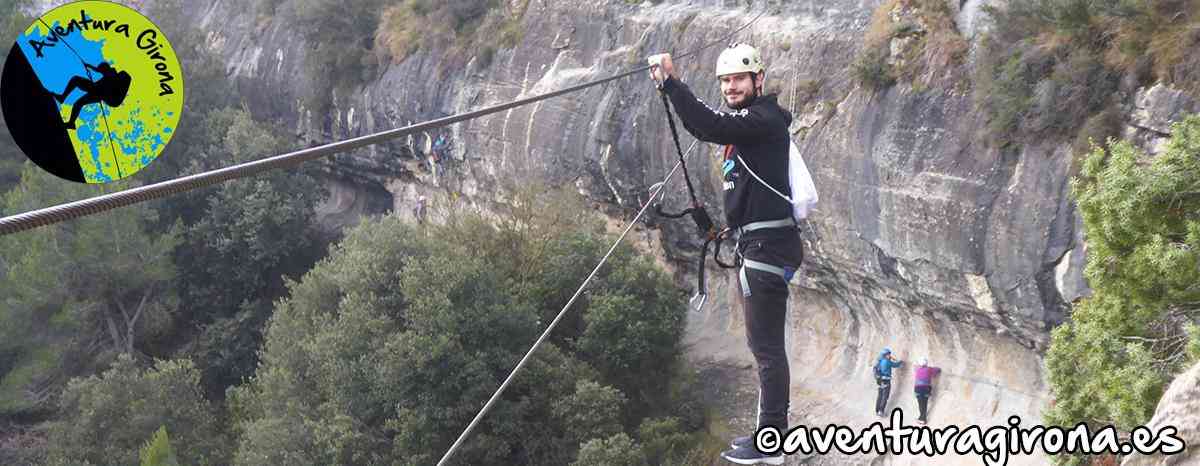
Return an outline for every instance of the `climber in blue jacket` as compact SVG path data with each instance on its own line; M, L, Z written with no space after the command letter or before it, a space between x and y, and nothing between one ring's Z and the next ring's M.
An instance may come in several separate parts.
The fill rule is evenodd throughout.
M895 357L889 348L884 348L881 352L874 367L874 373L878 388L878 394L875 407L876 414L881 417L885 416L884 411L886 407L890 393L892 374L892 368L902 367L903 362Z

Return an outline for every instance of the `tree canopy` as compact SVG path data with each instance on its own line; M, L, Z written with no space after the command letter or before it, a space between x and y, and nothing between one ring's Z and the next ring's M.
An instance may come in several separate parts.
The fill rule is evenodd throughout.
M1046 361L1055 402L1046 417L1051 424L1073 426L1081 421L1094 425L1113 425L1126 430L1148 422L1167 384L1175 374L1196 358L1197 331L1194 323L1200 312L1200 203L1200 116L1191 116L1173 126L1171 139L1164 152L1150 157L1127 142L1112 141L1110 151L1095 147L1085 161L1081 178L1072 183L1086 231L1088 250L1085 274L1095 294L1074 306L1071 322L1054 329ZM1081 462L1081 457L1065 457L1066 462Z
M570 296L559 285L585 275L607 248L607 239L596 227L571 227L584 217L570 207L551 208L532 197L518 202L512 219L495 226L476 214L459 212L444 226L417 227L390 216L360 225L301 281L290 283L290 297L280 302L269 324L262 362L252 383L237 390L234 402L241 437L235 463L342 464L427 464L437 461ZM622 433L652 412L628 413L629 404L670 409L670 402L651 390L672 380L685 309L683 293L647 259L626 248L616 254L586 297L572 311L585 317L563 328L538 351L456 455L456 460L470 464L567 464L582 442Z

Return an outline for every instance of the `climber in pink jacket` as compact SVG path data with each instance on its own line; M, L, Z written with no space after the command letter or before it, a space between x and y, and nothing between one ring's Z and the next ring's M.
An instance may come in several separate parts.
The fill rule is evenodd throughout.
M932 378L940 373L940 368L929 366L927 358L923 357L918 361L915 371L915 378L914 389L916 397L918 401L920 416L918 420L918 424L925 425L927 421L927 410L928 400L931 395L932 389Z

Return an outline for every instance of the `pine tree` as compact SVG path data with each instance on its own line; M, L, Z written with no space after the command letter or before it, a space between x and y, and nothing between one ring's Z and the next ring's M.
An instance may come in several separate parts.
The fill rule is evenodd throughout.
M1088 253L1085 275L1095 293L1074 307L1070 322L1054 330L1046 362L1055 402L1045 417L1050 425L1073 426L1083 421L1097 427L1111 424L1126 430L1148 422L1170 378L1193 361L1200 345L1194 323L1200 314L1200 116L1192 116L1173 126L1172 137L1164 153L1151 157L1126 142L1111 141L1109 152L1095 147L1084 162L1082 178L1071 181L1086 232ZM1074 465L1084 461L1083 457L1059 457L1059 461Z

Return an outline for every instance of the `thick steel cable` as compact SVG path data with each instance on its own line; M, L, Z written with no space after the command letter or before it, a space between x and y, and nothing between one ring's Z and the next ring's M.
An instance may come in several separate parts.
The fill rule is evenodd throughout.
M650 70L651 66L647 65L624 73L559 90L495 106L394 129L292 152L268 158L116 192L0 218L0 236L61 222L71 219L205 187L229 180L251 176L269 170L294 166L304 162L427 130L481 117L565 94L571 93ZM747 23L718 40L679 55L680 58L692 55L719 43L753 24L763 15L764 11Z
M304 162L431 129L449 125L588 88L648 70L648 65L645 69L639 69L595 81L540 95L470 112L454 115L409 126L380 132L292 152L202 173L179 178L6 217L0 219L0 236L80 217L213 185L224 181L251 176L269 170L294 166Z
M585 280L581 284L575 293L515 367L500 386L437 464L441 466L447 461L498 399L520 370L552 331L586 287L606 262L621 242L653 202L654 198L665 188L666 184L684 162L682 157L659 184L653 185L655 188L638 213L621 234ZM688 156L698 144L699 140L695 140L683 156Z

